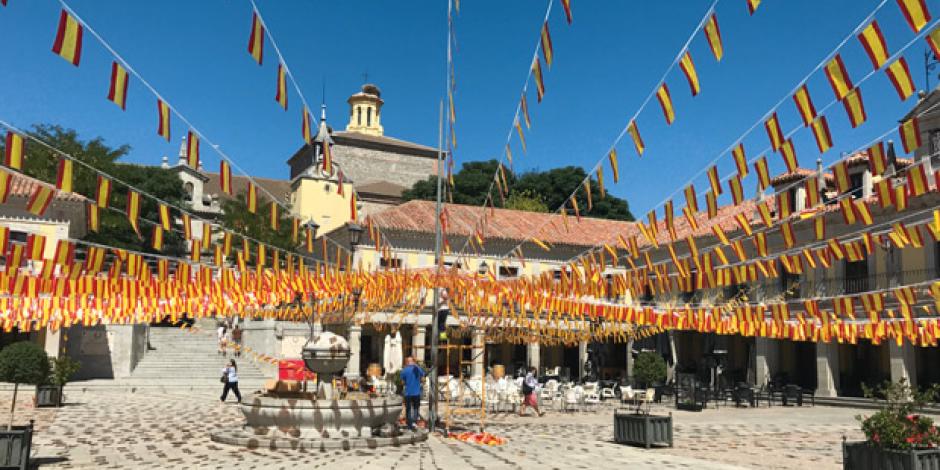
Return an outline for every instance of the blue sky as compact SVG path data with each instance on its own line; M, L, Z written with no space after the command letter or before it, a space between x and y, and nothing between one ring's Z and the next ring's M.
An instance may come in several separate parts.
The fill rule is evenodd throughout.
M648 152L638 159L628 139L619 145L621 183L607 185L612 192L627 199L638 217L676 190L785 96L779 115L786 133L801 123L788 93L881 2L874 0L765 0L753 17L747 14L744 0L722 0L717 8L726 57L717 64L700 34L690 45L703 90L693 99L678 67L667 78L676 109L676 123L666 126L655 98L638 119ZM255 176L287 178L286 159L300 146L299 99L291 90L289 111L283 112L274 101L276 63L269 43L262 68L253 62L246 51L252 8L247 0L132 2L113 0L72 0L68 3L162 94L239 165ZM534 87L529 99L533 126L527 135L528 153L514 147L516 170L574 165L593 167L652 88L711 3L707 0L657 2L572 0L574 21L569 27L557 2L550 19L555 53L554 67L545 70L546 98L536 105ZM387 135L436 146L438 103L444 91L445 1L259 1L259 5L309 103L319 104L324 81L330 122L336 128L345 126L348 111L345 99L360 88L365 71L384 93L383 123ZM185 125L174 119L172 140L169 144L157 136L154 98L132 78L126 112L106 100L111 57L87 34L81 66L77 69L51 52L60 4L52 0L12 0L0 12L0 118L23 128L34 123L55 123L78 130L85 137L101 136L113 145L131 144L131 162L158 164L164 154L174 160ZM456 24L458 47L456 51L458 163L501 156L547 1L464 0ZM862 84L869 121L853 131L840 103L827 110L835 147L822 157L828 163L888 130L917 100L900 101L883 71ZM892 54L914 38L893 1L888 1L877 15ZM857 82L873 68L854 36L841 50L851 77ZM801 130L793 137L801 166L812 167L819 155L809 130ZM834 100L831 88L820 70L807 82L818 111ZM926 44L920 40L905 53L918 88L924 88L923 55ZM750 158L768 145L761 125L744 140ZM207 167L215 172L219 159L207 149L203 151ZM767 154L774 174L784 168L778 155ZM718 164L723 176L733 172L729 155ZM928 2L935 16L940 15L940 4ZM695 185L702 191L707 183L700 176ZM749 195L755 184L748 179L744 186Z

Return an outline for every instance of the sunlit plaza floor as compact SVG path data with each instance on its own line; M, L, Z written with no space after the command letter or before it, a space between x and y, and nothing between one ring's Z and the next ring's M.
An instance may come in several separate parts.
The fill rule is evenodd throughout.
M603 406L593 411L572 412L550 411L543 417L518 417L511 413L490 414L486 430L509 440L504 446L482 446L434 436L421 445L362 450L320 452L237 448L211 442L208 433L221 427L240 425L242 417L234 403L220 405L214 390L181 394L97 390L84 393L67 393L69 404L57 410L35 410L29 405L19 407L17 422L33 417L38 421L32 458L44 468L217 468L482 469L537 468L541 469L662 468L724 469L733 468L780 468L841 469L840 443L843 435L855 440L861 436L854 415L871 411L824 407L763 407L756 409L725 407L697 412L676 411L668 408L654 408L654 412L673 412L676 447L647 450L613 443L612 406ZM10 393L2 393L0 407L9 405Z

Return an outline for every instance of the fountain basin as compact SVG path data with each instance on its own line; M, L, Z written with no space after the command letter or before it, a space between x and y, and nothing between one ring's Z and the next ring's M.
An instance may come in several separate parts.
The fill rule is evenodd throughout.
M403 400L400 396L391 396L367 399L352 399L348 400L315 398L311 395L297 394L293 397L273 396L257 393L242 401L240 408L246 419L245 430L257 435L272 437L311 438L358 437L373 437L373 431L386 425L393 428L402 412Z

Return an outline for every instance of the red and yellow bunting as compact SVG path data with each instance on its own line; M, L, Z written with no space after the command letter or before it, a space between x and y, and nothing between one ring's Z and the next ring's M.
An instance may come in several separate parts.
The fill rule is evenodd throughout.
M198 135L194 131L190 130L187 137L187 164L194 169L198 169L200 165L200 140Z
M133 190L128 190L127 196L126 209L127 218L131 226L137 235L140 236L139 221L139 217L141 208L140 193Z
M753 15L755 13L759 6L761 2L761 0L746 0L747 7L749 15Z
M765 156L761 156L754 164L755 171L757 175L760 189L760 191L763 191L770 187L770 180L768 163Z
M720 61L723 56L723 48L721 36L716 14L713 13L706 22L704 29L706 38L710 48L716 60Z
M110 79L110 85L107 98L125 111L126 107L126 102L129 76L124 67L115 60L112 64L112 69Z
M816 111L807 87L804 83L793 96L794 101L801 117L805 127L809 127L816 117Z
M27 211L37 216L42 216L45 212L55 197L55 191L53 188L43 185L39 185L34 190L27 202Z
M675 121L675 115L673 105L667 84L662 82L656 93L657 98L661 106L667 124L670 125Z
M718 195L722 194L722 189L717 167L713 165L707 171L707 175L710 185L711 190L713 194Z
M168 231L171 230L171 219L170 210L168 206L159 202L158 207L158 214L159 224L163 229Z
M879 26L877 20L874 20L857 36L872 63L874 69L876 70L882 67L890 56L885 39Z
M285 110L287 110L288 106L286 75L285 67L283 63L279 63L277 69L276 90L275 101Z
M853 87L852 83L840 54L837 54L825 67L825 72L835 95L838 100L843 100Z
M679 64L689 84L692 96L696 96L700 91L700 85L698 75L694 65L694 63L689 51L686 51L682 57Z
M252 25L248 43L248 51L252 58L260 65L263 63L264 41L264 26L257 12L253 12Z
M112 187L112 183L110 179L101 175L98 175L97 179L95 199L96 206L100 208L106 208L109 206Z
M820 153L824 153L833 147L831 135L826 117L827 116L820 116L813 121L811 125L818 149Z
M83 28L81 23L65 10L61 10L60 19L52 51L77 67L80 63L82 52L82 48Z
M257 195L257 191L256 187L253 183L249 182L247 190L246 203L247 208L250 213L256 213L258 200Z
M541 66L538 57L536 57L532 64L531 69L536 85L537 97L537 102L541 102L543 98L545 93L545 89Z
M629 123L627 127L627 131L630 136L632 140L637 153L640 156L642 156L645 150L645 146L640 134L635 120Z
M619 181L619 170L616 149L612 149L608 154L609 163L610 163L613 180L615 184Z
M572 23L572 13L571 9L570 0L561 0L561 3L563 7L563 9L565 13L567 23L570 24Z
M848 92L842 101L852 127L856 128L862 124L867 120L867 116L864 105L860 88L854 88Z
M57 168L56 185L56 189L62 192L66 192L67 193L72 192L73 184L73 162L70 158L60 157Z
M926 5L925 0L897 0L898 5L907 23L915 33L919 33L931 20L931 16Z
M232 174L230 164L224 159L220 161L220 185L223 192L231 196L233 193Z
M4 162L6 166L16 170L21 170L25 153L25 142L23 136L12 131L8 131L5 140L5 158Z
M898 129L905 153L912 153L922 145L918 117L914 117L906 121L902 122Z
M552 43L547 21L543 23L540 35L540 42L543 55L545 61L548 67L551 67L553 62L553 50Z
M773 150L778 151L783 143L784 137L776 112L775 112L765 121L764 125Z
M885 69L885 73L887 74L899 96L902 101L906 100L914 94L915 88L909 69L908 65L904 57L900 57L899 59L893 62Z
M793 144L792 139L788 139L780 146L780 152L786 166L788 172L792 173L796 171L798 167L798 161L795 153L795 149Z

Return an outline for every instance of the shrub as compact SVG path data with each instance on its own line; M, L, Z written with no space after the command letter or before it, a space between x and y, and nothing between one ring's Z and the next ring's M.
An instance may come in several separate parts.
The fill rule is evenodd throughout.
M59 357L50 359L51 371L50 381L55 385L60 386L64 386L81 367L81 363L65 355L60 355Z
M8 429L12 427L19 383L34 384L38 385L43 383L48 379L50 370L50 362L47 354L40 346L31 342L25 341L12 344L0 351L0 380L14 383L14 392L11 407Z
M666 371L667 369L665 361L660 355L653 352L640 352L635 360L633 375L636 382L639 386L649 386L655 383L664 381L666 377Z
M940 390L936 385L924 391L914 389L903 379L897 383L886 382L881 386L874 389L865 388L865 396L869 398L881 398L885 400L882 409L870 416L864 417L859 415L855 418L860 421L862 430L868 442L881 448L901 450L937 447L940 443L940 433L930 418L917 414L917 410L922 410L927 403L935 400Z

